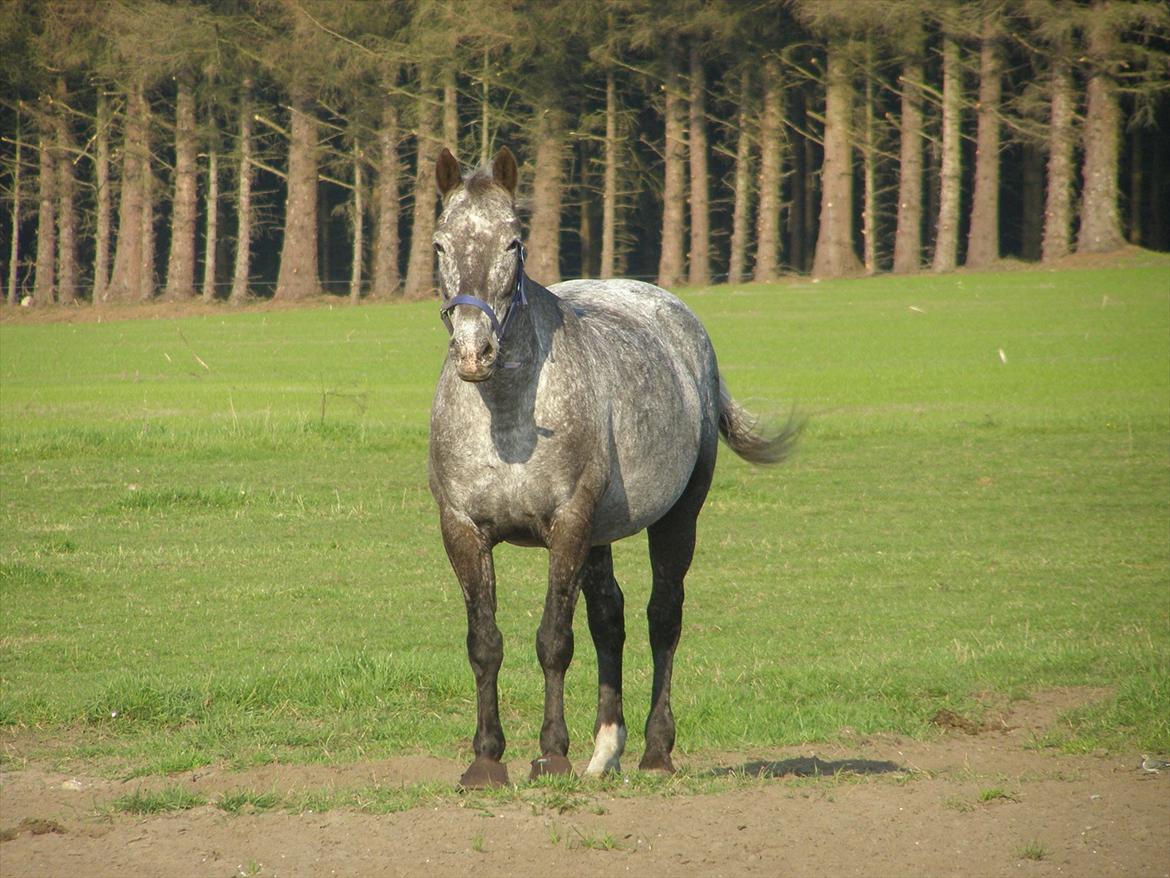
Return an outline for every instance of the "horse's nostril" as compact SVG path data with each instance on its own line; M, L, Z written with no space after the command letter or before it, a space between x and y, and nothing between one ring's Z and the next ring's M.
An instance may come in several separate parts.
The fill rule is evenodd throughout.
M489 341L485 341L482 345L478 353L479 359L486 359L492 354L492 343Z

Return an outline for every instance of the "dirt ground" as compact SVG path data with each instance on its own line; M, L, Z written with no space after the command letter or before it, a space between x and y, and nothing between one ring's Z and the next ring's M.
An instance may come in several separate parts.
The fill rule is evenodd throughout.
M177 813L143 817L111 812L109 802L139 788L178 784L215 802L217 794L238 790L348 789L457 779L463 766L423 755L345 766L271 766L239 772L211 768L169 778L123 781L54 773L27 763L0 776L0 876L164 875L169 876L478 875L1043 876L1170 876L1170 771L1153 774L1139 769L1140 756L1073 756L1027 746L1068 707L1093 699L1093 693L1062 689L1014 705L995 721L977 727L954 715L939 715L940 737L930 742L857 737L832 746L734 754L688 756L689 769L764 772L761 781L719 793L625 798L600 789L566 811L519 802L482 807L458 798L385 816L344 809L293 814L280 810L231 816L212 804ZM28 738L0 739L17 766ZM513 780L525 777L526 765L518 761L508 765Z

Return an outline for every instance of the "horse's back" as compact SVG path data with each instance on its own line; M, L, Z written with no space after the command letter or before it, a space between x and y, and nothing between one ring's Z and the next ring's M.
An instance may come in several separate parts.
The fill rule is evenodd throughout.
M669 291L645 282L629 279L579 279L561 282L549 288L566 306L571 315L568 319L576 325L578 342L599 354L623 386L628 386L624 372L633 372L640 376L648 367L660 369L666 367L675 372L682 381L705 385L717 379L713 349L705 328L689 307Z
M548 289L583 315L606 315L646 326L674 324L706 337L705 329L691 310L674 294L653 284L633 279L574 279L555 284Z

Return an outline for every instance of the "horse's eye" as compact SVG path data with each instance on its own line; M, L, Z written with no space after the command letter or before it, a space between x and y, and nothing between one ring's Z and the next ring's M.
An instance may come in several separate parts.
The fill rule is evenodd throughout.
M520 240L514 240L505 248L509 251L513 251L517 249L520 245Z
M441 254L446 252L443 247L440 243L436 241L433 245L435 252Z

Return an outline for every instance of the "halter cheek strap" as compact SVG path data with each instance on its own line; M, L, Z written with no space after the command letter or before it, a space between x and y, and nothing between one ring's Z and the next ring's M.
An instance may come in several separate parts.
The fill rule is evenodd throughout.
M446 327L449 334L453 334L453 325L449 314L459 305L468 305L479 309L485 313L490 320L498 349L502 350L506 332L516 311L527 304L524 264L525 260L524 246L520 244L517 248L518 259L513 291L502 322L490 304L481 298L465 294L457 295L441 304L440 317ZM519 366L519 362L510 361L501 364L503 368L515 368Z

